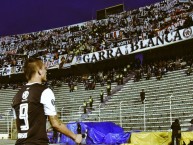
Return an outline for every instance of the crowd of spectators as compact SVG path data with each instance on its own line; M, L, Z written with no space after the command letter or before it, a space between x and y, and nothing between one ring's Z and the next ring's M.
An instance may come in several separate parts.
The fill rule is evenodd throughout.
M135 68L135 74L134 81L136 81L136 82L145 77L146 80L148 80L152 77L156 77L157 80L160 80L164 74L165 75L168 71L180 70L178 69L184 69L187 65L188 69L184 72L188 75L190 75L192 72L192 65L193 61L192 57L193 55L191 54L188 55L183 57L178 57L174 59L170 58L171 59L167 59L159 60L151 62L143 63L143 65L137 65Z
M64 82L67 83L68 83L69 91L72 92L75 90L77 90L77 86L80 82L81 83L84 85L85 90L94 90L96 86L96 83L98 83L102 86L107 85L107 92L110 92L108 93L110 96L111 87L111 83L112 83L116 82L118 86L119 85L123 85L123 75L124 73L126 78L129 73L130 73L130 68L129 70L128 68L126 73L124 70L127 66L123 67L125 68L119 68L110 70L105 72L106 71L101 71L94 73L84 75L80 76L70 76L65 78Z
M117 85L123 85L124 83L124 78L131 76L135 77L134 78L134 82L139 81L142 79L146 79L147 80L152 78L150 77L154 77L158 80L160 80L168 71L172 71L182 69L186 69L184 73L188 75L192 74L193 54L192 54L187 55L182 57L178 56L176 58L151 60L148 62L138 60L140 59L135 59L135 61L123 67L116 68L113 68L107 71L100 71L93 73L95 72L88 74L83 74L78 76L74 75L69 76L60 78L58 81L58 79L50 78L45 84L54 89L55 86L58 87L62 86L63 83L67 83L69 87L69 91L72 92L78 89L78 84L82 83L84 86L85 90L91 90L95 89L96 85L96 83L98 83L102 86L106 85L107 94L111 96L111 83L117 83ZM15 89L24 84L26 83L21 83L17 84L0 84L0 89L2 88L6 89L11 87L11 88Z
M111 48L116 47L117 43L113 43L125 39L132 43L137 41L146 39L165 34L184 28L188 27L193 25L192 16L191 16L193 5L191 1L187 3L181 3L177 0L167 0L157 3L137 9L126 11L118 14L112 15L107 16L107 18L102 20L93 20L86 22L81 23L76 25L66 26L59 28L47 30L25 34L14 35L2 37L0 39L0 68L9 65L16 65L16 60L20 59L25 62L26 57L34 56L41 57L45 61L53 62L54 61L58 61L60 55L67 55L62 63L67 63L72 61L73 56L76 56L84 54Z

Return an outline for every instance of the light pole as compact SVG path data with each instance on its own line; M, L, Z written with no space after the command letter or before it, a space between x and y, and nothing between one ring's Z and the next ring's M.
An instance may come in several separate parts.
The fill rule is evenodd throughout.
M12 117L11 122L11 139L13 139L13 123L14 119Z
M172 102L173 92L170 96L170 122L172 126L172 104L171 100Z
M146 99L144 99L144 131L146 131L146 108L145 103L146 105Z
M120 125L122 128L122 110L121 106L124 101L121 101L120 104Z
M61 118L62 120L64 116L63 111L64 107L62 107L61 112L61 116L62 114Z
M79 108L79 115L81 118L81 111L80 110L83 105L80 105Z
M7 127L8 139L9 137L9 121L8 114L9 116L9 112L8 110L5 114L6 116L7 123Z
M100 103L99 106L99 123L100 121L100 112L102 111L100 111L102 103Z

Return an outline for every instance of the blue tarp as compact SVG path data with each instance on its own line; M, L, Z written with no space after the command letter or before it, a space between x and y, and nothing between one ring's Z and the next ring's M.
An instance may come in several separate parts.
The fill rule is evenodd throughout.
M81 130L82 134L86 134L86 138L84 142L86 144L116 144L127 143L130 137L131 133L130 132L126 132L126 134L123 129L119 126L112 122L79 122L81 126ZM61 135L61 137L59 143L70 144L75 144L75 142L69 138L64 135ZM71 130L72 132L77 133L77 122L75 123L71 123L67 124L67 128Z

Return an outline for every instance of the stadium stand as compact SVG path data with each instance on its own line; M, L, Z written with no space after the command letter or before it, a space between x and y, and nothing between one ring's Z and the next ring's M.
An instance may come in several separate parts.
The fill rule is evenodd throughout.
M182 123L186 123L183 127L186 128L187 126L187 119L192 117L191 114L192 86L192 75L188 76L185 73L185 69L169 72L159 81L153 76L149 81L144 78L138 82L134 82L133 78L124 85L121 90L112 95L110 99L101 108L100 113L100 117L101 121L112 121L123 126L127 131L132 130L144 130L144 125L143 121L144 117L144 106L145 105L141 104L139 93L142 88L146 91L146 99L145 103L146 107L146 116L147 130L151 131L160 130L165 131L169 129L170 125L170 106L169 101L173 91L172 104L172 118L179 117ZM80 116L83 112L81 108L79 111L79 107L83 104L83 100L88 100L89 96L93 96L94 100L94 108L95 108L86 120L93 121L99 121L99 107L100 101L99 94L100 90L105 90L105 86L102 86L98 83L95 90L85 90L83 83L78 84L77 89L73 92L69 92L69 86L65 83L60 87L54 88L54 92L56 96L56 105L59 112L61 111L62 120L66 123L70 121L76 121L81 120ZM5 112L9 111L8 113L10 113L10 109L11 100L13 96L17 90L9 89L1 89L1 100L4 100L5 103L1 105L1 114L5 117ZM7 132L6 120L7 118L1 120L2 124L4 121L4 128L0 128L3 132ZM122 120L120 123L120 102L122 102ZM116 87L115 82L112 86L112 88ZM136 121L139 122L136 127ZM9 117L11 114L8 114Z
M119 66L112 78L111 90L113 93L108 96L106 92L107 82L107 78L102 86L100 81L96 81L95 89L86 90L84 81L80 79L76 84L72 92L69 92L69 82L66 78L64 81L57 77L55 79L51 74L47 73L51 77L48 83L55 93L57 109L61 119L65 123L78 121L87 122L100 122L111 121L123 127L125 131L130 131L134 130L151 132L156 131L170 131L170 127L173 120L177 118L180 120L182 130L186 131L189 125L189 122L193 117L192 113L193 97L192 85L193 77L190 70L192 67L192 54L190 54L193 47L188 44L192 44L192 39L191 37L185 46L182 41L179 45L175 44L159 49L157 51L141 52L144 56L144 64L146 59L151 62L142 65L134 59L135 54L129 55L132 59L131 63L124 62L124 65L118 66L124 61L128 61L128 58L109 60L111 62L120 61L120 63L115 64L106 68L107 71L112 71L112 67ZM1 57L1 70L10 66L14 69L13 74L22 72L21 68L26 58L30 56L35 56L43 59L50 69L57 68L56 72L64 69L58 69L62 57L65 57L65 64L70 64L74 58L82 55L115 48L120 47L117 42L121 40L126 40L130 43L141 40L149 39L158 36L162 36L169 33L173 33L179 30L183 30L184 34L189 27L193 25L191 16L192 10L192 3L187 4L174 1L173 5L170 0L135 10L111 16L104 20L81 23L77 25L48 30L21 35L9 36L0 39L0 48L1 54L7 54ZM0 85L0 99L3 103L0 106L0 139L4 133L4 138L13 138L15 130L13 127L13 115L10 106L12 99L18 88L13 89L14 83L10 82L6 87L5 83ZM116 76L120 71L124 69L125 64L131 65L131 68L123 78L123 83L119 85L116 81ZM83 103L85 99L87 102L91 95L94 100L93 109L87 108L87 114L83 114ZM144 104L141 103L140 92L143 88L145 91L145 100ZM100 91L104 90L105 103L100 103ZM60 85L52 84L52 79L59 80ZM70 73L74 78L79 70L73 69L77 72ZM162 65L157 63L161 58L164 62ZM93 67L88 67L93 68L100 65L93 63ZM92 69L87 75L93 75ZM6 76L11 76L11 72L6 74ZM170 59L164 59L165 55ZM186 57L189 53L190 55L186 60ZM66 68L66 71L73 68ZM82 73L81 78L86 74ZM148 79L145 78L151 73ZM153 62L149 59L153 57ZM65 76L60 73L60 76L67 77ZM22 81L17 83L23 83L23 79ZM155 13L155 18L152 17ZM34 48L41 48L38 50ZM170 49L171 52L166 51Z

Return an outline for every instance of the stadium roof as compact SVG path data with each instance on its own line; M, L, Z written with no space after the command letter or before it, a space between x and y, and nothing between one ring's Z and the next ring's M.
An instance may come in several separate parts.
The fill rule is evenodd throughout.
M102 9L119 4L125 4L125 10L130 10L155 3L164 0L0 0L0 36L25 33L32 32L54 28L87 21L92 19L96 19L96 11Z

